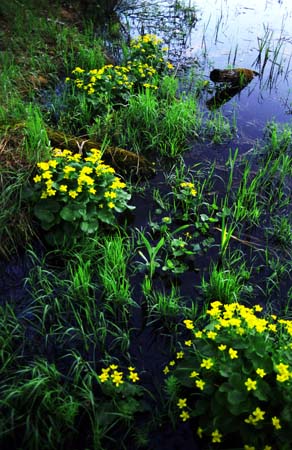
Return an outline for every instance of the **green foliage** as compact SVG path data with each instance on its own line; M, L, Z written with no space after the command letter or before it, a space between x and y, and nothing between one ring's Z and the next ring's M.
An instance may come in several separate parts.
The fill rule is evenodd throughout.
M217 299L225 303L239 301L244 295L249 294L252 289L247 284L250 274L246 269L246 265L244 261L239 267L218 267L212 263L210 270L210 276L207 282L203 276L201 285L203 293L208 301Z
M132 148L137 148L144 152L149 151L157 151L162 155L170 157L176 157L184 151L187 147L187 139L193 136L197 137L197 131L201 122L197 101L191 98L186 98L159 99L159 91L155 92L153 90L147 89L146 91L130 97L128 107L123 109L117 114L118 122L126 126L123 130L123 135L120 137L122 144L128 145Z
M65 381L56 366L42 359L37 359L34 363L18 369L9 380L9 386L0 381L0 406L2 414L0 421L0 443L11 442L14 448L21 448L25 450L37 450L41 448L46 450L63 449L75 446L74 442L78 435L78 428L86 423L86 435L83 439L92 448L102 448L107 436L108 431L118 424L129 427L136 414L141 411L140 399L145 391L138 383L140 379L135 369L131 365L125 373L117 365L111 364L107 369L103 369L100 375L87 363L83 360L77 352L72 352L71 357L73 361L69 376Z
M221 112L216 112L214 113L210 113L209 117L205 124L205 130L206 136L211 137L213 143L220 144L229 139L233 136L232 128L230 124L226 119Z
M26 109L26 120L24 130L25 138L25 142L24 144L26 156L27 161L31 163L38 162L46 158L49 158L49 142L43 118L39 108L33 104L29 104Z
M108 310L113 311L118 314L123 311L123 307L127 307L133 303L131 299L131 288L127 273L127 269L130 252L130 246L126 239L118 235L115 235L111 237L107 237L101 241L101 247L99 251L100 262L97 269L104 291L104 301Z
M292 336L291 321L279 319L274 315L261 316L262 306L256 305L251 309L237 303L223 304L219 301L214 301L207 313L209 319L205 327L195 329L193 321L186 319L184 323L190 334L182 350L176 354L176 358L167 365L163 372L168 375L165 386L178 384L179 388L170 393L170 411L183 421L196 419L198 436L206 443L223 443L217 448L230 448L228 443L246 448L273 448L290 449L292 438L290 423L292 415L292 404L290 395L292 372L292 360L291 356Z
M34 234L30 212L28 207L24 205L23 198L24 186L29 182L30 172L22 167L17 170L10 168L0 167L0 187L1 191L0 200L0 254L8 258L13 253L17 251L18 246L28 242Z
M281 216L275 216L271 218L271 227L266 229L266 235L274 240L279 246L285 250L289 251L292 247L292 236L291 221L291 217Z
M76 67L72 72L73 78L67 77L66 81L73 84L77 89L76 94L80 91L82 98L84 93L87 100L92 107L94 112L103 113L108 103L116 104L123 103L127 103L131 94L142 88L158 90L159 75L173 68L172 65L163 59L163 53L160 47L161 41L156 36L150 35L145 35L131 41L130 48L123 65L119 65L107 64L100 68L93 68L88 71L80 67Z
M34 205L34 213L45 231L51 230L56 236L56 240L64 238L64 233L76 233L70 236L76 240L79 236L92 234L96 232L100 223L115 225L115 217L114 212L120 213L130 206L126 204L131 195L124 191L125 185L115 174L114 169L102 163L100 150L92 149L87 157L82 158L80 154L73 155L71 151L55 149L51 159L46 162L37 163L39 173L33 178L34 184L28 196Z

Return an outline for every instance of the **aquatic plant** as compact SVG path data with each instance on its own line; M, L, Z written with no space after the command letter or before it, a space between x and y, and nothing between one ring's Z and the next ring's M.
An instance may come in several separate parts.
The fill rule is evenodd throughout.
M140 399L144 391L139 384L140 378L135 368L130 366L125 371L115 364L111 364L97 372L89 363L85 362L77 351L73 351L66 356L71 358L72 362L68 378L62 380L62 375L54 363L50 364L45 360L38 358L33 363L17 369L11 377L9 386L0 383L1 399L0 403L1 409L5 414L1 416L0 442L4 444L9 443L13 447L20 447L26 450L43 448L47 450L64 449L69 445L74 446L78 441L78 429L81 425L84 432L82 439L83 445L93 448L104 448L104 443L107 438L109 430L118 429L117 424L129 429L135 415L143 410Z
M69 150L54 149L51 159L37 164L37 173L33 179L34 184L30 190L30 198L34 205L34 213L45 231L52 230L53 234L59 235L61 241L68 235L74 232L74 239L81 235L93 234L99 228L100 222L112 225L116 224L115 212L119 213L130 207L127 203L131 195L124 190L126 184L117 177L113 168L103 163L101 151L93 148L84 159L79 153L74 154Z
M224 448L240 447L245 449L258 448L264 449L278 448L288 450L292 442L292 434L290 424L292 413L292 403L289 393L291 389L292 367L291 351L292 341L291 321L279 318L275 315L263 315L261 305L250 308L237 303L225 304L215 300L207 311L208 320L203 327L196 327L192 320L187 319L183 321L189 335L180 350L163 371L167 376L167 388L171 378L176 384L176 393L171 392L171 410L173 417L184 422L192 420L192 426L196 424L198 436L206 446L222 442Z
M127 103L131 94L142 89L158 89L159 80L163 74L167 74L173 67L171 63L164 59L163 48L161 48L162 41L154 35L144 35L132 40L130 44L130 48L127 52L125 59L121 65L106 64L100 68L93 68L88 71L78 66L72 72L72 77L66 77L66 83L72 83L77 88L77 92L84 94L88 102L92 105L94 110L102 112L102 110L108 102L113 104L122 103Z

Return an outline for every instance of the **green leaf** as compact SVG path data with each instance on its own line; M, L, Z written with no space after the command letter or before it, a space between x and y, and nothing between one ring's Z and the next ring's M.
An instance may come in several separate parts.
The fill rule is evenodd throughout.
M58 201L54 199L50 198L48 198L46 199L41 200L34 206L37 208L43 210L48 210L52 212L58 212L60 209L60 205Z
M63 220L71 222L77 220L75 219L81 218L84 213L84 208L80 208L80 206L78 205L77 205L72 204L64 206L60 212L60 215Z
M197 416L201 416L205 414L207 412L208 408L208 401L206 401L206 398L202 398L197 401L196 404L195 408L193 410L192 415L196 417Z
M203 222L208 221L209 217L205 214L200 214L200 218L202 221Z
M247 393L243 391L233 390L234 391L229 391L227 395L228 402L233 405L236 405L245 401Z
M55 218L55 216L51 211L37 208L36 206L34 209L34 213L37 218L43 223L48 225L53 223Z
M223 367L219 368L219 371L220 375L226 378L228 378L232 373L232 368L228 366Z
M233 373L230 377L229 382L232 386L232 387L236 389L241 390L243 385L243 379L241 375L237 373Z
M113 225L115 224L115 220L114 216L112 212L104 208L97 211L97 215L98 219L99 219L103 222L108 224Z
M98 222L97 220L94 222L87 222L85 221L81 222L80 227L81 230L87 234L89 234L93 233L98 230L99 225L98 227Z

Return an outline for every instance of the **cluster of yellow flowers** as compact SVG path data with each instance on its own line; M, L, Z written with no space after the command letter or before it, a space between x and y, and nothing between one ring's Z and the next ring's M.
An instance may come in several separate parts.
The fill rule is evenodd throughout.
M71 73L78 76L74 81L75 84L78 89L82 89L90 95L96 92L99 83L102 81L110 86L123 86L128 89L132 88L134 83L130 79L128 75L131 69L130 67L107 64L109 65L105 65L99 69L92 69L86 74L84 70L77 66ZM65 81L68 82L70 81L70 77L66 77Z
M181 182L180 185L180 187L189 191L190 195L195 196L197 195L197 190L195 188L194 184L191 182Z
M116 207L112 200L117 198L119 190L125 188L126 184L120 181L118 177L114 176L115 170L111 167L103 163L101 151L97 149L91 149L88 156L83 159L80 154L74 154L69 150L53 149L53 159L46 162L41 162L37 164L38 169L42 172L36 175L33 179L35 183L41 183L42 187L41 195L41 199L55 196L59 193L63 196L74 199L84 191L88 194L95 196L99 185L100 178L109 174L111 174L107 188L104 194L104 199L107 203L107 206L111 209ZM99 207L103 208L103 203L100 203Z
M158 89L156 80L157 70L154 66L164 67L171 71L174 68L172 64L164 59L162 53L168 49L164 46L161 50L157 47L163 42L156 35L147 34L131 41L130 45L131 49L139 50L138 55L133 55L133 58L122 66L118 65L108 64L98 69L92 69L87 72L82 67L77 67L71 71L75 78L74 83L77 88L83 90L89 95L100 92L101 85L103 90L110 91L112 90L116 92L120 91L125 92L130 91L136 83L149 89ZM71 81L71 77L66 77L65 82Z
M254 404L254 399L261 399L261 389L267 389L267 383L279 383L283 385L287 382L287 390L292 384L292 365L289 363L290 359L284 356L279 347L289 352L292 347L292 328L291 321L279 318L274 314L262 317L261 313L263 309L259 304L250 308L238 303L224 304L219 301L213 301L206 313L211 317L211 322L201 329L196 329L194 321L190 319L183 320L185 328L192 333L192 338L185 341L185 346L196 353L194 360L195 367L189 368L189 352L186 353L186 366L181 366L177 359L169 362L163 371L166 375L178 365L178 370L184 368L183 373L193 380L194 387L208 395L209 389L217 383L219 388L220 382L216 377L224 367L233 367L231 373L236 374L242 357L242 367L244 367L246 349L250 347L257 337L272 346L266 358L255 360L249 371L250 376L240 375L242 391L247 398L253 398L253 409L247 415L243 410L243 422L254 427L269 426L277 432L283 427L282 419L273 413L263 409L263 403ZM190 417L190 409L187 398L179 398L177 404L180 412L179 416L185 423ZM197 431L199 438L208 435L213 443L222 441L223 435L218 428L212 432L199 427ZM262 450L272 450L272 446L263 444ZM244 450L256 449L246 443ZM198 344L198 339L203 340L203 346ZM187 182L181 187L190 187ZM184 358L184 352L180 351L180 356ZM232 342L235 348L227 344ZM266 364L266 359L270 360Z
M152 44L156 46L157 46L163 42L164 41L156 36L157 35L151 34L145 34L147 35L139 36L131 41L130 44L131 47L136 48L140 48L141 44Z
M218 331L221 328L232 328L238 334L243 335L248 329L249 333L252 329L256 333L260 334L266 331L273 333L279 332L284 328L288 335L292 336L292 325L291 321L283 319L278 319L277 315L271 314L268 319L259 317L254 313L260 313L263 309L260 305L256 305L252 308L246 307L243 305L236 303L222 305L220 301L216 301L211 304L211 309L207 310L207 314L211 316L215 321L215 327Z
M124 383L126 378L132 382L135 383L140 380L139 376L134 367L128 367L128 372L127 376L123 371L119 370L118 366L112 363L109 367L101 369L101 374L98 375L99 379L101 383L107 382L111 382L113 384L117 387L118 387Z

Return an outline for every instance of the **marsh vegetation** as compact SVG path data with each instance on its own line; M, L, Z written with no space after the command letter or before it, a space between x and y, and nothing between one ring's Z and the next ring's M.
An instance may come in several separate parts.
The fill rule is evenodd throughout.
M99 2L104 20L97 22L96 2L51 2L29 0L19 8L19 1L2 1L0 8L1 37L0 116L0 449L39 450L165 449L169 448L290 450L292 441L292 389L291 262L292 240L291 219L292 126L288 121L269 120L254 139L244 139L242 117L230 109L229 99L208 110L205 102L218 91L205 72L207 40L201 42L202 60L192 64L183 56L190 35L194 36L200 12L197 6L176 1L168 7L165 19L156 8L156 18L160 18L161 34L152 32L143 1L139 12L144 28L132 33L135 8L130 2ZM277 76L289 77L289 62L283 55L284 37L271 48L272 36L268 28L258 41L257 77L249 82L274 87ZM222 18L215 27L215 42L219 41ZM236 66L239 47L230 66Z

